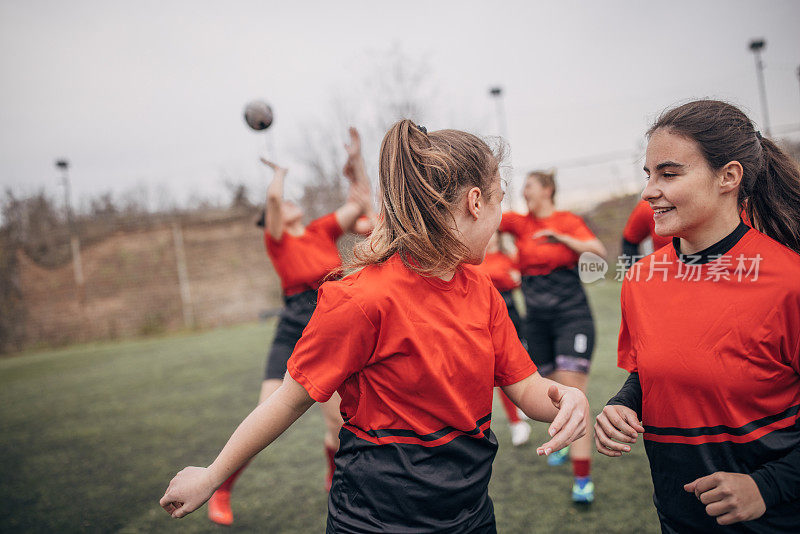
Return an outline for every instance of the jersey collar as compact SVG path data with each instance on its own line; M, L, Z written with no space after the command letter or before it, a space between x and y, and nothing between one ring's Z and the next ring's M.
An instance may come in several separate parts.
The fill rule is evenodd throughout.
M673 237L672 242L675 252L681 262L694 265L701 264L706 264L720 256L725 254L733 248L750 229L740 218L740 224L728 235L721 240L707 248L693 254L685 255L680 252L680 239L677 237Z

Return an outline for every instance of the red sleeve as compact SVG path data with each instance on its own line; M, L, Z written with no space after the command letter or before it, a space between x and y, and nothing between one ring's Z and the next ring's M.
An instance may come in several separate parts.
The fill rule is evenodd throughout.
M498 231L512 234L516 237L519 237L520 230L519 229L519 223L523 216L514 212L504 212L502 216Z
M495 356L494 384L498 387L513 384L533 374L537 369L520 341L516 330L509 316L505 303L499 293L492 288L492 316L490 325Z
M635 207L630 216L623 231L623 238L629 242L635 244L639 244L650 235L650 228L648 222L648 218L652 218L652 210L646 202L640 201Z
M586 224L584 220L579 216L572 214L573 217L571 223L570 221L569 235L581 241L587 241L596 239L596 236Z
M326 402L347 378L363 369L374 351L377 341L377 330L367 316L361 307L341 283L329 282L322 285L319 290L317 307L301 338L298 342L287 364L287 369L292 378L302 385L313 399L319 402Z
M638 369L637 360L626 316L629 312L627 309L627 299L626 295L629 290L629 283L627 279L623 281L620 301L622 314L620 330L618 342L618 367L632 373L638 373Z
M331 213L313 221L308 225L308 229L328 236L334 242L344 233L336 218L335 213Z

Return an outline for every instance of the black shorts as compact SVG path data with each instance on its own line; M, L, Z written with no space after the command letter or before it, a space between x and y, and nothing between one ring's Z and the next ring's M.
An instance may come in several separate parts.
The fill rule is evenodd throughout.
M595 341L595 333L594 324L591 316L575 317L555 315L538 317L530 313L526 318L526 335L528 342L528 351L542 376L546 376L556 370L563 370L579 372L588 374Z
M509 316L517 332L518 336L523 343L523 345L526 345L526 341L523 332L524 325L513 297L513 290L507 291L499 291L506 304Z
M301 293L285 297L285 306L280 315L274 338L268 355L265 372L264 379L283 379L287 369L287 363L303 331L310 321L316 306L317 290L309 290Z

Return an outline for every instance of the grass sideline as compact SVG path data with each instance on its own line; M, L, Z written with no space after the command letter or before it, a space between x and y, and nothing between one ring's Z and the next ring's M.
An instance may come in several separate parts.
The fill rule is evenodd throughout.
M219 532L222 528L207 522L205 506L181 521L172 520L156 505L170 478L185 465L208 465L240 420L252 409L257 397L267 344L275 328L273 320L263 324L251 324L205 332L33 352L0 361L0 532ZM546 424L535 424L530 445L513 449L504 413L496 401L492 426L500 443L490 487L500 533L655 533L660 531L652 502L652 486L643 448L639 442L630 456L614 459L593 455L596 502L588 507L576 507L570 503L571 472L569 464L553 469L534 453L536 444L546 441ZM233 505L236 519L231 531L324 532L327 496L323 489L322 418L316 406L253 463L237 484ZM588 392L595 414L624 381L625 373L615 368L615 350L619 319L619 283L603 282L587 286L599 334Z

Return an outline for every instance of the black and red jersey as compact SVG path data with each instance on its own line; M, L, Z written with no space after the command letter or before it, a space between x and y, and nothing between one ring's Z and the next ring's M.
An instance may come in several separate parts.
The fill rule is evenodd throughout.
M685 492L682 485L718 471L752 474L769 508L761 519L728 527L727 532L800 532L800 470L778 463L800 454L800 255L742 223L732 234L708 249L691 256L679 256L674 245L660 249L631 268L621 289L622 319L618 350L619 367L638 374L641 390L641 415L645 429L644 440L653 478L656 506L663 523L677 532L713 532L720 528L693 494Z
M580 216L566 211L557 211L546 217L537 217L532 213L525 215L512 212L503 213L499 231L512 234L515 238L515 243L518 250L518 264L522 275L544 275L559 269L570 269L576 266L579 258L578 254L564 244L553 242L546 237L534 237L539 231L550 230L556 233L568 235L582 241L587 241L597 238Z
M425 277L409 270L397 256L383 263L370 266L338 282L327 282L320 288L317 309L288 363L288 371L316 401L325 401L337 390L340 394L343 425L329 507L329 528L336 532L470 532L494 519L487 487L498 442L490 429L493 387L516 383L537 370L521 345L502 298L485 275L466 265L459 268L451 281Z
M284 295L289 296L310 290L316 290L325 278L333 271L341 267L341 261L335 241L344 233L333 212L311 222L301 236L294 236L284 231L279 240L275 239L269 232L265 232L265 243L268 254L280 279Z
M503 214L499 230L513 234L518 251L518 265L523 276L522 287L528 315L544 318L584 318L591 317L589 306L581 284L577 268L579 255L566 245L556 242L544 236L533 237L543 230L549 230L555 233L567 235L582 241L589 241L597 238L580 217L570 212L557 211L546 217L537 217L533 214L522 215L517 213L509 212Z

